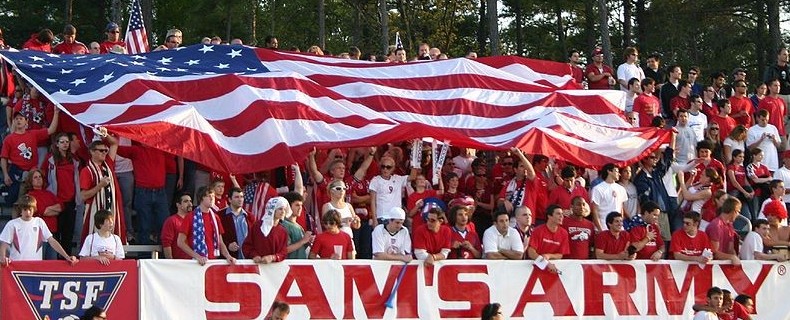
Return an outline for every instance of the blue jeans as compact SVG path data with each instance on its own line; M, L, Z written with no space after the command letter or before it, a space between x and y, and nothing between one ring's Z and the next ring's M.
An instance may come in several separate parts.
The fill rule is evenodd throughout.
M58 258L58 254L55 250L48 242L44 242L42 247L43 257L44 260L57 260Z
M167 200L168 212L175 212L174 198L176 190L178 178L178 174L166 174L165 187L165 191Z
M135 198L134 205L137 215L139 223L138 234L138 242L142 244L152 244L149 240L149 235L153 235L157 238L161 232L161 228L168 215L167 198L165 194L164 188L158 188L154 189L148 188L135 187Z
M126 227L127 235L133 235L135 229L133 225L132 215L133 213L134 185L134 174L133 170L128 172L116 173L122 198L124 214L124 219Z

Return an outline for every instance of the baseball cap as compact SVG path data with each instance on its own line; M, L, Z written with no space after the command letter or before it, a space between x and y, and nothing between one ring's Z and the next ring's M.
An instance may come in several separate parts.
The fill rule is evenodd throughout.
M25 117L26 119L26 117L21 111L17 111L13 113L12 119L18 116Z
M767 216L775 216L781 220L786 219L788 214L783 201L779 200L773 200L768 203L764 208L763 213Z
M388 210L386 218L391 219L397 219L404 220L406 216L405 212L402 208L398 207L393 207Z
M447 207L445 203L441 200L437 198L433 197L430 197L423 200L423 206L421 214L423 218L423 220L427 220L428 211L433 208L438 208L442 210L443 211L447 211Z
M115 29L119 29L119 25L117 23L113 22L109 22L106 26L105 31L110 31Z
M597 48L592 51L592 56L601 55L603 54L603 50L601 48Z

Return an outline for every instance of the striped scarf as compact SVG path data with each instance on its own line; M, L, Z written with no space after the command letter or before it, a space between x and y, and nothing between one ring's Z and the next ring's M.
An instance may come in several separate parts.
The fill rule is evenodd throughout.
M111 183L97 192L92 199L86 199L86 206L83 221L82 235L81 238L83 243L88 234L99 230L95 228L93 221L96 212L105 209L114 213L115 226L113 232L121 238L123 244L126 244L126 232L124 222L123 208L119 190L117 190L116 179L113 172L106 162L102 162L99 167L92 161L88 161L86 167L90 173L92 181L92 185L98 185L102 178L106 177L110 177Z

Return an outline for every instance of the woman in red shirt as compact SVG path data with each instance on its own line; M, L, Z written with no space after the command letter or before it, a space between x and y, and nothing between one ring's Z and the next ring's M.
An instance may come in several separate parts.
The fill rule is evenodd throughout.
M72 151L71 141L67 133L58 133L54 138L49 155L46 160L42 165L48 185L47 190L55 194L58 201L62 204L62 209L57 217L58 228L60 235L59 241L67 251L73 246L72 241L75 227L76 215L76 210L77 184L79 172L79 161Z

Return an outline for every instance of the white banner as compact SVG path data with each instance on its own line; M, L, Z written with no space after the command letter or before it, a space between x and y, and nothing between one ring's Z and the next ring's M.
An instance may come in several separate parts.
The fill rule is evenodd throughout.
M714 263L704 267L679 261L609 263L602 261L558 261L559 275L536 269L530 261L453 260L440 262L434 267L425 267L416 261L409 264L391 310L384 305L404 264L376 261L293 260L267 265L256 265L247 260L233 267L220 260L200 267L195 261L140 260L140 285L141 319L264 319L275 299L291 304L291 318L300 319L479 319L481 307L490 302L500 302L508 319L613 319L690 319L693 314L691 307L694 303L704 303L707 289L715 285L738 294L746 294L755 297L757 319L790 319L790 304L784 302L790 294L786 263L763 263L745 260L742 266Z

